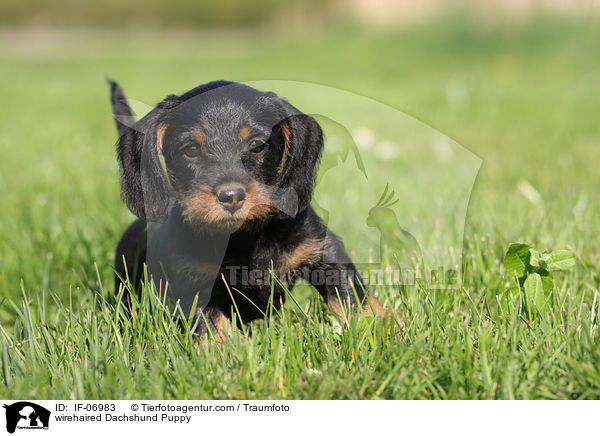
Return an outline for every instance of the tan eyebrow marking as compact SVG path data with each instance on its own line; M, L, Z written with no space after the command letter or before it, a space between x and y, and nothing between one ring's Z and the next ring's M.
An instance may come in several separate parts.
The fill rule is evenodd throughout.
M245 126L243 126L239 131L239 133L242 139L246 140L251 136L252 132L252 131L249 127Z
M193 134L194 141L195 140L198 144L202 143L206 140L206 136L205 132L201 131L198 131Z

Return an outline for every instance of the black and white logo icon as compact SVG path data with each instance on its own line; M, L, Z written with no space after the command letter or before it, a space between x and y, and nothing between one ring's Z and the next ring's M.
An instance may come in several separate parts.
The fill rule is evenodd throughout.
M23 402L17 402L10 405L2 405L6 410L6 428L9 433L14 433L16 429L48 429L50 416L51 412L43 407L31 402L21 401Z

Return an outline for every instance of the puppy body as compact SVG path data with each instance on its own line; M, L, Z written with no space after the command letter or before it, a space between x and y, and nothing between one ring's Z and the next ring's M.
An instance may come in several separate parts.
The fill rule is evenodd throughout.
M340 240L325 227L311 208L307 208L296 217L266 224L263 228L252 231L238 232L230 235L222 261L218 266L206 250L196 248L223 244L218 235L198 234L197 230L188 228L184 220L174 212L165 223L161 223L155 239L147 250L146 222L138 218L125 232L118 247L115 260L117 272L120 277L129 277L138 281L142 278L143 264L149 261L148 251L156 250L164 254L159 268L149 266L156 284L169 281L169 298L178 302L185 311L191 309L195 296L199 307L211 308L213 314L230 318L233 306L237 308L244 323L264 316L271 300L273 309L279 309L286 299L281 283L291 289L300 278L305 278L318 290L338 316L343 316L338 300L351 306L358 305L350 280L361 280ZM364 284L353 282L359 301L364 299ZM326 258L345 259L345 263L326 264ZM271 271L277 276L271 292ZM338 277L346 281L345 287L338 287ZM254 271L259 273L256 277L251 276ZM117 290L121 280L117 278ZM124 267L123 258L127 267L127 272ZM200 322L202 330L206 326Z
M343 306L356 307L362 304L367 314L383 314L376 299L366 299L364 283L340 241L321 221L310 205L317 166L323 146L322 132L316 121L274 94L261 92L243 85L227 82L211 82L179 96L169 96L144 118L131 126L131 112L124 100L124 93L116 83L111 82L113 106L120 136L118 152L122 173L122 194L130 209L140 217L124 233L116 252L117 291L122 277L128 277L138 284L145 262L156 285L168 283L168 296L188 312L197 298L198 315L204 314L210 323L200 323L201 333L209 328L218 336L222 336L235 307L243 322L263 317L270 303L277 310L285 300L283 285L290 288L303 277L316 288L337 315L343 316ZM160 162L161 155L164 159L166 176Z

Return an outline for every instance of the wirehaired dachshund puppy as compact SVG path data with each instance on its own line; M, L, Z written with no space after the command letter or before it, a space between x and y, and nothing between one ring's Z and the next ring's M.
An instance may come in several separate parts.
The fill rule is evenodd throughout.
M239 83L216 80L179 95L169 95L137 123L119 85L111 81L111 97L119 135L118 156L121 172L122 197L132 212L139 217L125 232L117 248L115 261L117 293L125 277L139 286L144 264L155 285L166 290L169 301L178 302L184 312L195 311L205 322L199 322L198 333L210 331L216 338L223 339L235 313L244 323L265 316L268 307L279 308L285 298L285 287L290 290L301 277L311 283L326 300L329 308L340 317L353 312L369 315L384 315L384 310L375 298L367 297L364 283L340 240L321 221L310 204L318 164L323 147L323 133L315 119L301 112L284 99L271 92L263 92Z

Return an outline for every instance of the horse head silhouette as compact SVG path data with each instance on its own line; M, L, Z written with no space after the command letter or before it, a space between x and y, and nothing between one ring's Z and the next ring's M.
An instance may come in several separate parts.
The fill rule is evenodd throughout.
M395 212L391 207L400 201L394 198L394 190L389 191L389 185L387 185L375 206L370 209L366 222L369 227L376 227L380 233L380 242L379 246L380 254L380 262L383 264L388 264L396 262L402 267L412 267L422 259L422 252L420 244L412 234L401 227Z

